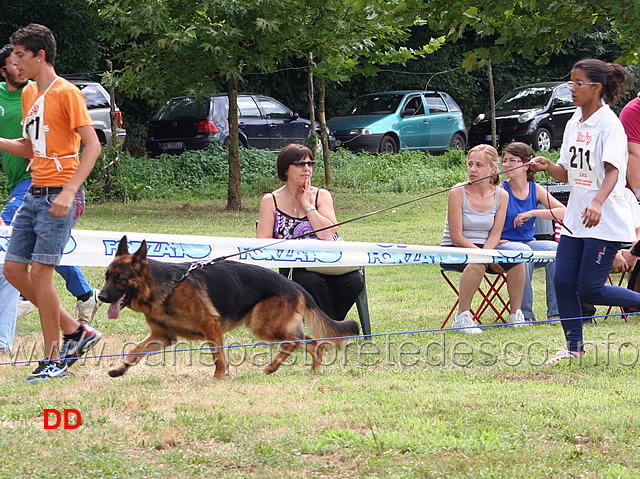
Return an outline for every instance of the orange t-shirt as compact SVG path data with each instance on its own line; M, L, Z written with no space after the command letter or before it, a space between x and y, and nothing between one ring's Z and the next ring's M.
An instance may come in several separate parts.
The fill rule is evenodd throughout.
M32 174L32 184L36 186L63 186L67 184L79 165L78 153L80 148L81 138L77 131L78 127L93 125L82 92L74 85L62 78L58 78L46 94L44 98L44 120L39 127L38 134L45 135L46 141L46 152L39 156L34 155L31 166ZM45 92L38 92L36 83L31 83L23 88L22 97L23 123L36 102ZM59 171L53 158L57 158L63 170Z

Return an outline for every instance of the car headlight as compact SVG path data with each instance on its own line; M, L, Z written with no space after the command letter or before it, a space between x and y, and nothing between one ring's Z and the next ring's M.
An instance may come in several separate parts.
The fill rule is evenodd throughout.
M477 125L477 124L485 119L485 115L486 114L482 113L478 115L473 122L473 125Z
M520 123L525 123L531 121L535 116L537 112L536 110L532 110L522 114L518 119L519 124Z
M368 128L361 128L356 129L352 129L349 131L349 135L369 135L374 134L372 130Z

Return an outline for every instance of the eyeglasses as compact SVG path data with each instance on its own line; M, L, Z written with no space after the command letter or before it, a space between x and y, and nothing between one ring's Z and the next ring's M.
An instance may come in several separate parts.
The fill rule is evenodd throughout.
M315 166L316 162L314 161L296 161L291 163L297 167L301 168L305 166L308 166L312 168Z
M577 82L572 81L568 81L567 84L569 88L573 88L574 86L577 88L582 88L588 85L596 85L600 83L598 82L591 82L575 81Z
M507 164L515 164L523 161L523 160L516 158L512 158L506 159L504 158L499 161L502 165L509 163Z

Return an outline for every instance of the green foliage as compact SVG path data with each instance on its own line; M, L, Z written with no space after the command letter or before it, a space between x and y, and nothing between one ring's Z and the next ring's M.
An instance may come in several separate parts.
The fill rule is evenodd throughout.
M343 187L360 191L405 193L425 191L427 188L440 186L447 187L466 179L466 170L464 166L465 153L461 151L449 151L440 156L434 156L416 151L410 152L406 151L399 154L374 154L362 153L357 154L340 148L331 158L334 177L336 187Z
M25 26L29 23L40 23L51 29L56 39L57 50L56 68L59 74L85 73L105 68L104 59L108 53L108 46L101 44L100 35L104 26L103 22L99 19L97 10L92 0L27 0L23 1L2 1L2 19L0 19L0 45L8 43L10 35L18 29Z
M221 199L226 196L228 180L228 151L222 147L213 146L206 150L188 151L181 155L162 155L156 158L136 157L127 152L121 153L117 157L115 151L102 154L86 183L88 199L95 201L107 200L178 199L184 198ZM404 152L396 155L382 154L354 153L344 149L331 153L331 163L335 181L331 188L343 188L365 192L381 192L412 193L424 191L428 188L449 186L466 179L465 153L461 151L449 151L437 157L421 152ZM265 150L253 149L240 149L240 155L243 192L253 197L275 189L281 185L276 169L276 154ZM314 170L314 184L325 187L323 165L320 161Z
M181 155L162 155L156 158L136 157L127 152L120 153L117 157L115 152L102 153L86 184L88 198L94 200L106 200L113 199L126 201L130 200L172 198L185 198L218 199L226 196L228 180L228 151L220 146L212 146L206 150L188 151ZM275 155L267 150L243 149L241 153L241 164L243 183L249 193L269 191L273 189L277 176L275 168Z

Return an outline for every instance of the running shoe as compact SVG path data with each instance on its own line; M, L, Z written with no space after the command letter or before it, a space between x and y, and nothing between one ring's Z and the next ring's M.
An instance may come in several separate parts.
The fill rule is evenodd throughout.
M469 334L478 334L483 333L481 329L477 327L470 312L468 310L463 312L455 315L452 325L453 328L461 328L460 331Z
M50 379L61 378L66 376L69 374L67 364L62 361L44 360L39 362L39 364L33 372L27 377L25 381L32 384Z
M94 289L90 297L86 301L82 301L78 300L76 304L76 308L77 320L81 323L90 324L94 317L98 309L102 303L98 298L99 291Z
M82 356L94 346L101 338L102 334L86 324L81 324L77 331L69 335L64 335L64 342L60 353L61 357L61 361L65 362L67 366L71 366Z

